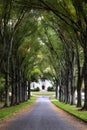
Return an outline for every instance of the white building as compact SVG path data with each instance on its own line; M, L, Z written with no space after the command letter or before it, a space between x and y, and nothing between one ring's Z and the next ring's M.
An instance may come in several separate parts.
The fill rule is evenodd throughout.
M39 87L40 91L46 90L44 91L46 91L48 87L52 87L52 85L51 81L47 80L43 81L40 79L39 78L38 82L32 82L30 85L31 89L33 89Z

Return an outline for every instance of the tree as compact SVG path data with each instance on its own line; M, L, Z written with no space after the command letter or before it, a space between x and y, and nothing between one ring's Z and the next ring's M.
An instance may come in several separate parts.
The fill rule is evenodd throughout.
M26 86L26 82L29 77L30 82L31 73L34 67L38 66L43 74L48 77L55 77L56 81L56 98L57 96L57 89L59 83L59 97L60 101L67 103L74 104L74 92L77 88L78 98L77 107L81 106L81 90L82 82L84 79L85 92L85 96L84 105L83 109L87 109L87 80L86 82L87 74L87 40L86 36L87 32L87 26L86 9L87 3L84 1L67 0L69 1L61 0L56 1L50 0L52 1L44 0L46 1L40 0L26 1L22 0L12 1L9 2L6 0L3 3L1 0L0 9L1 10L0 17L0 40L1 42L0 49L2 53L0 53L2 69L4 65L3 71L6 77L6 106L8 106L8 101L9 97L8 95L9 91L10 76L13 84L15 78L17 82L15 87L11 87L17 89L16 94L19 95L14 97L18 97L20 94L20 88L18 84L22 84L25 86L23 89L25 93L23 93L25 100ZM52 68L52 72L48 74L44 72L44 69L48 68ZM40 47L46 48L47 55L42 54L41 51L44 51ZM43 58L42 59L38 58L38 54L41 54ZM30 17L30 19L27 18L28 15L25 14L26 10ZM35 32L33 36L28 38L28 36L33 34L34 30ZM37 28L38 25L37 34L34 28ZM34 22L34 27L30 27ZM16 102L19 102L20 98L18 98ZM40 66L41 61L43 64L43 66ZM33 41L33 37L35 37L35 41ZM3 56L5 58L2 63ZM19 54L16 54L17 50ZM19 78L21 82L19 83ZM26 76L27 71L28 75ZM81 57L83 57L83 61ZM28 22L28 24L25 23ZM49 15L48 13L49 10ZM21 23L22 20L22 25ZM24 31L24 36L23 34ZM11 65L10 63L11 60ZM21 79L22 76L22 81Z

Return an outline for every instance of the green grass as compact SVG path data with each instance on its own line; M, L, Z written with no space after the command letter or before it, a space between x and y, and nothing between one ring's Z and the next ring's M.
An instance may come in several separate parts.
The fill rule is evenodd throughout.
M50 101L58 107L73 115L82 120L86 122L87 122L87 111L81 111L77 108L76 107L75 105L71 105L62 103L55 99L53 99Z
M54 96L55 94L55 92L42 91L38 91L40 92L31 92L32 96L34 95L35 96Z
M20 110L21 110L29 106L30 105L32 105L36 100L36 98L35 97L31 97L31 99L26 102L22 103L18 105L12 106L13 107L4 108L0 109L0 119L3 119L19 111Z

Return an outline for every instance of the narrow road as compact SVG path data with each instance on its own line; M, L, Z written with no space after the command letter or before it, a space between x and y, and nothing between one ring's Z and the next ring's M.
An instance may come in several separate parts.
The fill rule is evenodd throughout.
M86 128L81 125L81 123L76 123L76 120L75 123L70 120L65 116L59 112L55 110L52 106L53 106L50 102L48 97L39 97L32 111L30 113L29 111L22 113L24 114L17 115L19 116L12 118L14 119L8 119L10 120L5 123L5 124L0 127L0 130L87 130Z

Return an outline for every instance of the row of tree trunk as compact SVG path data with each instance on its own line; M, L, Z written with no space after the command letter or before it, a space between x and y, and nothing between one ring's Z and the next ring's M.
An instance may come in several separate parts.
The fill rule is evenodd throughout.
M30 85L29 81L27 81L25 74L24 70L23 72L21 65L22 65L23 58L22 60L19 58L17 53L19 45L20 45L20 40L21 42L22 38L19 38L20 36L16 40L15 36L25 15L25 11L24 8L17 8L15 5L16 3L11 0L10 1L6 0L2 2L1 1L0 10L0 45L0 51L1 49L0 56L0 64L1 68L0 71L0 75L4 77L5 81L5 105L3 106L7 107L11 105L15 105L25 101L29 99L30 97ZM13 7L15 6L15 8Z

